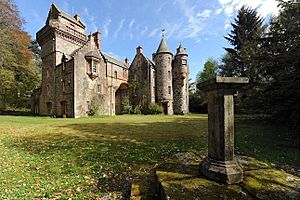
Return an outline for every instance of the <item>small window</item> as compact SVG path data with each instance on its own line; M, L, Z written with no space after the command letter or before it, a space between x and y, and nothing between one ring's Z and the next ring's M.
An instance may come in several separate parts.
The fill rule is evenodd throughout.
M97 72L97 62L94 61L92 67L92 72L95 73Z
M168 92L170 96L171 94L171 86L168 86Z
M114 78L117 79L117 71L115 71L114 74Z
M65 92L65 81L62 81L62 91Z
M102 93L102 86L103 85L99 84L97 86L97 91L98 93Z
M187 64L187 60L185 59L184 59L181 61L182 65L186 65Z
M171 79L171 73L172 72L168 71L168 78Z
M87 108L86 106L87 111L90 111L91 108L90 103L89 101L86 102Z

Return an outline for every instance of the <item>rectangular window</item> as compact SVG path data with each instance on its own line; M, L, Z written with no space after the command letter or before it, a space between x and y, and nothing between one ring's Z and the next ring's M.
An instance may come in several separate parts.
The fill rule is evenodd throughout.
M183 64L181 65L186 65L187 64L187 60L183 59L181 63Z
M102 85L100 84L98 84L97 88L97 92L100 93L102 93Z
M114 74L114 78L117 79L117 71L115 71Z
M62 91L65 92L65 81L62 81Z
M92 67L92 72L95 73L97 72L97 62L94 61Z
M168 78L171 79L171 73L172 72L168 71Z
M168 86L168 92L170 96L171 94L171 86Z

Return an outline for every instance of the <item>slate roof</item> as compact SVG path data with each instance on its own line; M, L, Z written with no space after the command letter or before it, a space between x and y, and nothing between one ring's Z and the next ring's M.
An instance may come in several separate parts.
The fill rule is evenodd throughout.
M91 51L87 53L86 52L85 57L93 57L99 59L101 59L101 55L96 51Z
M124 63L125 62L119 60L116 58L115 58L104 52L101 52L106 61L107 63L107 61L122 67L127 68L129 67Z
M186 48L185 49L181 43L180 44L178 48L177 47L177 51L176 55L187 55Z
M172 52L170 51L164 38L162 38L156 53L158 54L159 53L171 53L172 55Z
M51 8L53 7L65 18L82 27L85 28L85 24L80 20L81 21L78 21L72 16L65 12L59 8L53 3L52 2Z

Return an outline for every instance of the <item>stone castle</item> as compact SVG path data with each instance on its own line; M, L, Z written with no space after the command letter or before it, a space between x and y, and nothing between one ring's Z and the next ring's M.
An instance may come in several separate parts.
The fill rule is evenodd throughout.
M52 115L68 117L79 117L87 115L93 106L97 106L101 115L110 115L121 114L123 110L125 98L129 100L133 106L139 106L142 111L146 109L150 103L156 103L162 106L164 114L185 114L189 112L188 101L188 77L189 73L188 60L188 56L185 48L180 44L174 57L171 51L170 51L164 38L162 38L156 53L152 53L152 60L146 57L143 53L142 47L137 47L135 56L131 64L127 58L123 62L108 55L101 50L101 36L98 31L89 35L85 35L85 26L79 15L71 16L61 10L54 4L52 4L45 25L41 30L37 32L37 40L41 47L42 69L42 83L41 88L36 90L32 97L32 109L35 114L46 115Z

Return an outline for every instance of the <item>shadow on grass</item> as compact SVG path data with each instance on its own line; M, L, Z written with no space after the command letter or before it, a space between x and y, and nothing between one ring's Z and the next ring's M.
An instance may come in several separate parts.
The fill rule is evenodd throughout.
M285 168L294 168L292 167L300 168L300 152L295 141L294 135L289 132L289 128L283 125L277 124L270 124L262 122L251 120L238 120L236 124L235 143L236 153L239 154L253 157L257 159L268 163L272 163L278 166Z
M100 190L115 191L123 191L128 190L128 186L136 171L141 171L149 169L166 157L176 153L194 150L202 154L206 154L207 142L207 119L196 116L188 117L176 117L172 120L158 121L145 120L139 121L130 120L118 121L119 117L110 121L106 119L93 119L65 120L67 121L59 120L57 124L53 123L45 128L37 127L33 133L15 138L9 138L1 140L6 146L15 148L27 152L38 159L39 165L43 166L43 170L52 175L56 174L59 177L65 174L83 175L89 175L98 180L98 187ZM272 135L273 131L272 127L266 127L258 123L252 124L242 122L238 124L236 138L236 146L239 153L257 158L266 162L273 162L276 164L284 164L300 166L295 160L293 156L298 153L291 149L287 151L281 147L276 149L280 137L276 134ZM276 153L280 153L286 157L290 156L294 159L283 159Z
M165 157L180 151L196 150L205 153L206 146L207 126L207 122L205 118L178 118L172 121L156 122L118 123L116 120L111 123L95 122L94 120L86 122L82 121L71 122L55 125L46 130L38 130L36 133L20 137L16 140L4 140L5 145L13 147L27 152L36 157L42 158L41 165L47 165L44 169L50 174L55 174L59 173L62 177L65 174L90 174L94 178L98 180L98 189L110 191L119 191L124 189L124 182L127 188L128 184L135 172L153 166Z

